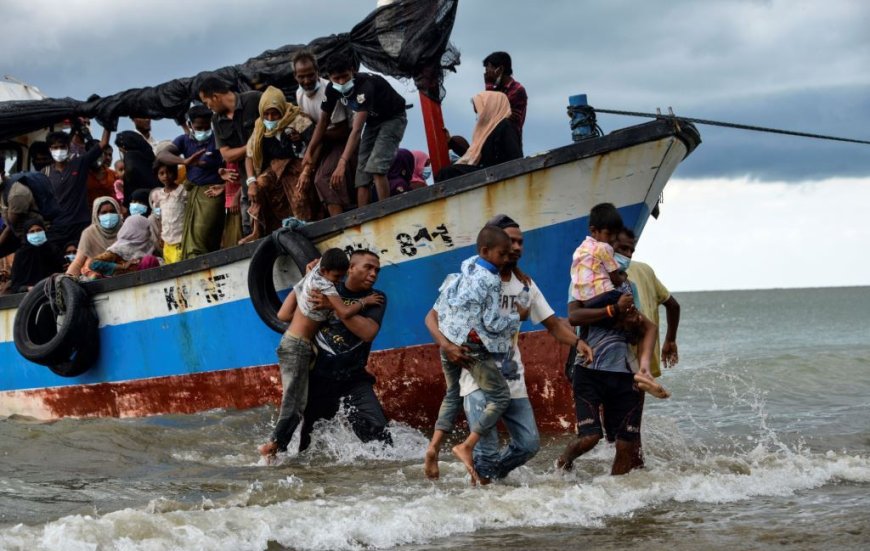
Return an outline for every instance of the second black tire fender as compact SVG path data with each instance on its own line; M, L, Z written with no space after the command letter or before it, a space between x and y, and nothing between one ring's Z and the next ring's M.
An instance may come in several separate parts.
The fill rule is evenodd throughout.
M251 258L248 274L248 289L251 301L258 315L268 327L279 333L285 332L289 324L278 319L277 314L281 306L281 301L278 296L273 277L274 265L279 256L286 255L290 256L302 275L308 263L320 257L319 251L304 235L288 229L279 229L267 238L263 239Z

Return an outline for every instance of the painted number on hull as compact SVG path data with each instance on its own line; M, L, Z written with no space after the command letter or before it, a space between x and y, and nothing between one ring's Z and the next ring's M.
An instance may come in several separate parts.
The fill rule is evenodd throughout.
M226 274L219 274L206 278L202 278L197 281L197 285L193 289L185 284L177 286L170 286L163 289L165 299L168 311L179 310L184 310L190 307L191 303L201 297L205 299L206 304L214 304L226 299L225 288L230 275Z
M448 247L453 247L453 241L445 224L441 224L432 231L425 227L420 228L413 237L408 233L401 233L396 235L396 239L400 247L401 253L406 256L413 257L418 253L417 245L421 245L425 246L427 241L432 242L439 238Z

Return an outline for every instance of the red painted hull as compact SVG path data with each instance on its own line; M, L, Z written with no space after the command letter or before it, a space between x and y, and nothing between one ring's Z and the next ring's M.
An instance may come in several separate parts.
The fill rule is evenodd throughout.
M5 398L34 404L29 410L44 412L37 416L50 418L103 416L110 417L132 417L162 414L186 414L218 408L243 409L279 403L281 396L280 375L276 364L246 368L140 380L118 383L105 383L3 393ZM378 380L376 388L388 418L422 429L432 428L445 388L437 347L431 344L412 347L376 352L371 355L368 369ZM574 425L573 404L570 387L563 370L568 348L559 344L546 333L540 332L521 334L520 345L526 370L526 383L540 430L547 432L564 431Z

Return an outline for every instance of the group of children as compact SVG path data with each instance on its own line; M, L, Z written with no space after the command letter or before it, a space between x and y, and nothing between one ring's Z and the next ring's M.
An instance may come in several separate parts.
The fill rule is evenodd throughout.
M493 429L510 404L510 391L505 376L516 370L513 353L521 322L529 316L529 301L516 300L514 310L505 315L500 310L502 286L501 271L510 260L511 239L502 228L486 225L477 236L477 254L463 261L460 272L448 275L440 287L434 309L437 314L439 329L449 341L463 349L466 359L461 363L450 361L442 352L441 359L447 388L426 454L426 473L436 472L440 448L453 426L462 404L459 385L461 370L466 369L487 398L483 415L470 427L470 436L452 448L453 454L464 464L474 485L480 481L474 467L473 450L482 435ZM328 311L311 307L312 291L316 290L329 300L329 306L341 320L357 314L368 305L366 300L383 300L378 294L347 306L339 297L335 286L347 272L348 258L341 249L330 249L307 273L284 302L278 317L291 323L278 348L283 387L281 411L270 441L259 447L260 453L270 459L279 451L284 451L301 419L307 401L307 374L316 353L312 340L321 323L327 319ZM571 298L582 302L584 307L605 309L608 317L597 325L624 333L630 342L638 342L637 335L646 331L635 309L620 310L617 303L623 295L632 293L630 284L615 258L613 248L622 222L613 204L595 206L590 221L610 218L620 222L609 227L598 227L590 222L590 234L574 252L571 269ZM648 372L651 354L650 339L643 339L631 368L638 388L660 398L666 398L670 395ZM593 349L581 341L578 348L581 354L577 365L595 369Z

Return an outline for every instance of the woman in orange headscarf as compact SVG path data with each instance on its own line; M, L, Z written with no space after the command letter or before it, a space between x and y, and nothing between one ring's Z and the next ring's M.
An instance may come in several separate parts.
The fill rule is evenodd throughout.
M454 164L443 169L439 173L437 180L440 181L523 157L520 139L515 127L510 123L511 109L507 96L503 92L485 91L474 96L472 102L478 118L473 131L471 145L464 155Z

